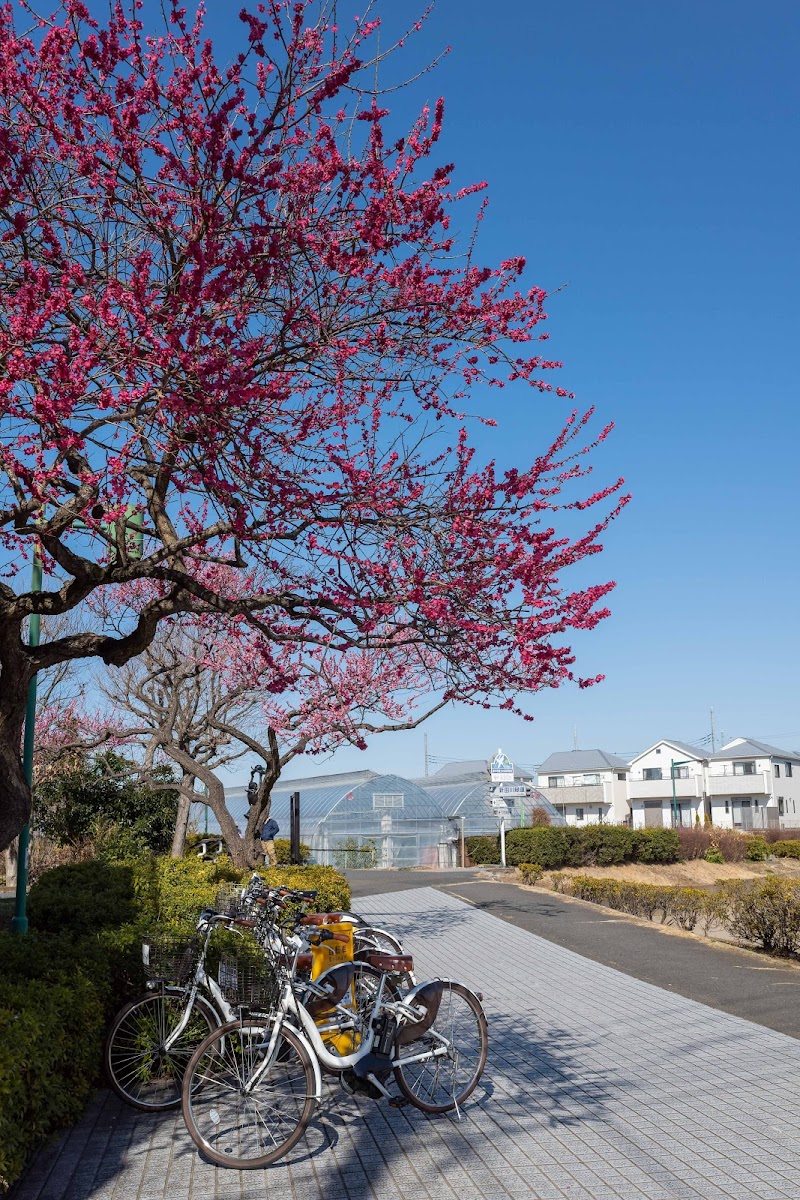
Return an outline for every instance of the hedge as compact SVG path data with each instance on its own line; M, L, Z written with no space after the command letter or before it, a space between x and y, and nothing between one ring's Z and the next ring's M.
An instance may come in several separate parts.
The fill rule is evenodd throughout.
M555 891L650 920L659 912L662 922L690 931L700 922L706 935L712 925L718 924L742 940L757 944L768 953L784 956L797 955L800 950L800 883L770 877L764 880L725 882L714 892L697 888L654 885L576 875L555 874L550 881Z
M196 858L179 859L146 857L119 863L93 861L58 867L44 874L31 888L28 905L31 930L25 937L0 932L0 1192L5 1191L20 1174L29 1155L49 1133L77 1119L100 1071L102 1038L106 1024L124 1002L142 988L141 937L157 922L180 927L194 922L201 908L213 905L217 890L225 882L243 882L251 873L236 871L226 857L208 863ZM346 880L331 867L278 867L261 873L269 884L318 889L317 908L335 910L350 908L350 890Z
M777 857L781 857L800 858L800 840L779 840L772 843L769 848L770 852Z
M598 824L584 827L551 827L517 828L508 833L506 839L506 857L509 865L518 866L522 863L538 863L546 870L558 870L565 866L577 867L614 865L626 862L671 863L680 859L680 846L676 832L670 829L636 830L621 826Z
M465 839L465 846L470 862L474 865L491 865L500 864L501 859L499 835L473 835Z

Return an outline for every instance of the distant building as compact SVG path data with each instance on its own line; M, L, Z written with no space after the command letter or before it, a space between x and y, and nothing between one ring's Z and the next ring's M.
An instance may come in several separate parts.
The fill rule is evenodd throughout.
M583 825L595 823L626 824L630 818L627 794L628 763L617 756L598 749L557 752L549 756L538 768L538 791L559 813L568 825Z
M758 741L741 737L732 740L718 752L708 757L707 774L707 795L713 823L720 826L746 829L763 827L796 826L800 820L800 755L796 752L786 751Z
M690 826L703 821L707 810L705 772L707 751L675 740L661 739L631 760L628 781L628 794L634 827L670 827L673 823L673 797L672 776L674 772L675 796L675 821L677 825Z

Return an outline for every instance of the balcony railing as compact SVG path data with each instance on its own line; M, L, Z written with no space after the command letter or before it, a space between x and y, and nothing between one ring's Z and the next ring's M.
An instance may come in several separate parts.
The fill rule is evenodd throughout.
M772 793L772 776L766 772L760 772L754 775L708 774L708 791L711 796L761 795Z
M553 805L594 805L611 803L611 799L606 800L602 784L579 784L581 785L549 787L539 785L538 789Z
M668 774L665 778L654 780L628 779L628 794L631 799L653 799L661 797L672 798L672 782ZM689 778L675 778L675 794L677 798L694 798L702 795L702 778L698 776Z

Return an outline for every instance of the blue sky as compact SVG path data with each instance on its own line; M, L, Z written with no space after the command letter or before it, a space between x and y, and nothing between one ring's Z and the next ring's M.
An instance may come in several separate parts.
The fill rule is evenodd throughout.
M618 427L596 462L599 475L624 474L634 501L607 535L605 554L591 566L618 582L608 622L575 643L582 674L606 673L605 683L583 693L569 688L530 697L533 725L514 717L459 708L436 717L426 726L430 752L440 758L473 757L502 746L519 762L532 763L573 744L632 754L663 735L691 739L709 734L709 707L714 706L717 738L749 734L799 748L797 607L798 303L798 79L800 7L777 0L756 10L749 3L676 0L667 5L579 0L554 5L510 0L499 6L471 0L440 0L412 54L420 59L449 44L453 50L434 74L395 101L396 108L442 94L447 104L442 157L456 162L458 179L488 179L492 204L479 243L487 261L518 253L527 256L529 280L550 289L569 284L549 303L551 348L565 363L561 381ZM520 393L492 411L501 421L500 435L519 458L538 447L554 413ZM421 772L423 733L377 738L367 753L341 752L330 765Z
M798 394L796 355L798 316L797 134L800 7L778 0L756 10L741 0L643 4L638 0L574 0L556 5L517 0L494 6L475 0L441 0L408 52L410 70L450 44L452 51L434 73L392 98L401 125L425 99L445 96L447 117L440 158L456 162L458 181L487 179L492 201L479 244L486 262L521 253L528 259L528 281L551 290L567 284L548 304L552 354L565 362L560 382L618 427L595 461L599 479L624 475L634 500L606 537L606 552L592 563L593 574L618 581L608 622L574 642L581 674L605 673L605 683L584 692L571 687L530 697L531 724L509 715L459 708L438 715L426 725L430 753L440 760L490 755L499 744L520 763L533 764L574 743L630 755L664 735L690 740L708 735L713 705L718 739L747 734L799 748L797 616ZM521 392L479 406L501 422L492 453L525 461L541 446L559 411ZM296 762L287 774L362 767L420 775L423 765L423 730L376 739L367 752L341 751L333 759ZM393 26L419 11L405 0L388 8ZM227 33L211 0L211 28L224 50Z
M606 551L573 581L616 579L609 621L574 642L581 675L606 674L605 683L583 692L568 687L529 698L533 721L461 707L438 715L425 726L430 752L437 760L490 756L498 746L528 766L574 744L632 755L663 735L693 741L709 734L709 707L715 710L717 736L753 735L790 749L800 748L797 531L798 383L798 120L800 6L781 0L756 8L741 1L568 0L548 5L532 0L440 0L408 51L409 73L450 44L452 50L435 72L390 98L399 128L408 126L422 102L444 95L446 123L437 161L455 161L457 182L488 180L491 203L478 246L486 263L522 253L528 261L527 283L560 290L548 304L551 353L565 362L558 381L618 428L595 459L598 482L624 476L634 500L606 536ZM558 423L563 403L521 390L477 398L475 408L499 419L498 432L475 432L500 459L526 466ZM417 776L423 769L423 729L376 739L367 751L296 762L287 775L363 767ZM221 0L209 0L209 28L223 58L238 47L238 26ZM394 27L420 13L414 0L384 4Z

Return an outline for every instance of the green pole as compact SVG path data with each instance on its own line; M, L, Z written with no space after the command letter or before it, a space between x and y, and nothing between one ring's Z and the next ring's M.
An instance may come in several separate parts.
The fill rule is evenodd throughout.
M15 913L11 924L12 932L23 934L28 931L28 920L26 910L30 825L26 824L19 833ZM37 689L37 676L35 672L29 684L25 719L23 749L23 772L30 789L33 785L33 759ZM39 593L42 589L42 565L40 548L37 540L34 547L31 593ZM32 614L29 619L29 647L38 647L40 639L40 614Z

